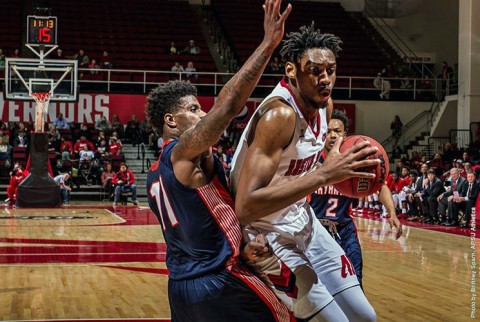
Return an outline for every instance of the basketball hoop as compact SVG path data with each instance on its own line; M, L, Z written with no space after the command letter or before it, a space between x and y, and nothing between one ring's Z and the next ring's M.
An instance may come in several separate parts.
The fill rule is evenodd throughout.
M45 116L48 110L48 105L51 97L51 93L49 92L35 92L37 93L32 93L31 95L37 104L36 107L36 114L35 131L38 132L43 132L44 130L44 114Z
M34 99L36 101L37 105L41 105L44 113L46 113L48 109L48 104L50 100L51 94L52 93L46 92L35 92L37 93L32 93L31 95Z

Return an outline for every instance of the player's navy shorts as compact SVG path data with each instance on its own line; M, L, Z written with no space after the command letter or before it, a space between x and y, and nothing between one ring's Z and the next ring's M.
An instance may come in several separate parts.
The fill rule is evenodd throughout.
M360 244L357 233L355 224L352 220L344 226L338 226L337 229L339 235L341 239L335 238L338 243L342 247L352 263L354 267L357 276L360 281L362 277L362 265L363 267L362 254Z
M208 275L191 279L178 281L170 279L168 283L168 292L171 311L171 322L203 321L207 322L258 321L277 321L274 316L265 299L260 297L247 283L253 284L249 278L245 280L236 276L225 269ZM267 290L273 295L273 291Z

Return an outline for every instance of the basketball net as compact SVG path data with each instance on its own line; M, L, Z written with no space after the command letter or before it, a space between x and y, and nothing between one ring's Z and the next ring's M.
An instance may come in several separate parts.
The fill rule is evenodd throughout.
M47 92L35 92L37 93L32 93L31 95L34 99L36 103L36 111L35 128L35 132L40 132L38 133L44 132L44 115L46 115L48 108L49 100L50 102L51 93Z

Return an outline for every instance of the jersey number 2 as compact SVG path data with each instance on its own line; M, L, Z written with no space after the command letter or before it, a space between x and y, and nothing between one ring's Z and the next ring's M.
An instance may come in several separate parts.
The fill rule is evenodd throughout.
M327 201L328 208L327 208L325 213L325 217L336 217L337 213L338 199L336 198L329 198L328 203Z

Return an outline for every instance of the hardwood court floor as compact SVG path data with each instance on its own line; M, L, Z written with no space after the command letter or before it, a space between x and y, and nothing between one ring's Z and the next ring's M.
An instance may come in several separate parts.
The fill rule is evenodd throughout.
M166 292L167 272L165 265L165 247L157 220L148 209L141 207L117 207L97 204L54 209L0 209L0 320L20 321L45 320L109 321L122 320L168 321L169 316L168 301ZM474 238L472 250L470 237L451 234L413 227L405 227L404 237L394 241L387 222L359 217L357 221L364 254L364 285L367 296L377 312L379 321L470 321L472 296L477 294L471 290L472 274L472 257L478 258L480 243ZM474 281L480 286L480 274Z

